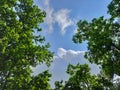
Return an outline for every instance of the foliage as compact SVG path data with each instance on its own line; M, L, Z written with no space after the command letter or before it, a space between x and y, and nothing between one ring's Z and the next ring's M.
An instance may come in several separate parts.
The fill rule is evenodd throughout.
M87 41L88 43L88 50L85 55L85 58L89 60L91 62L89 63L94 63L100 66L101 68L101 70L99 74L97 75L93 75L90 73L90 69L87 64L82 65L78 64L75 66L74 66L70 64L68 66L67 72L70 76L69 80L65 82L65 84L62 82L57 81L55 84L55 90L106 90L104 89L109 90L107 89L114 90L119 90L120 86L120 82L118 81L114 83L114 76L116 75L120 76L120 35L120 19L119 21L120 15L120 1L118 0L112 0L110 4L108 6L108 14L112 15L109 17L111 18L106 19L102 16L98 18L94 18L91 22L89 22L85 20L81 20L77 23L78 27L77 32L73 37L73 41L76 43L82 43L83 41Z
M120 78L119 78L115 80L112 87L111 86L110 90L120 90Z
M76 34L73 37L73 41L76 43L81 43L83 41L87 40L88 42L88 51L85 56L91 63L95 63L96 64L101 65L102 69L102 70L108 78L113 79L113 78L116 73L119 77L120 75L120 42L120 24L119 20L115 20L120 17L119 9L120 11L120 1L118 0L112 0L112 1L108 6L108 12L111 16L110 18L106 19L102 16L98 18L94 18L91 22L89 22L85 20L84 21L80 20L77 25L78 25L78 29Z
M44 44L45 38L40 35L36 35L35 32L39 33L40 30L41 32L41 28L39 28L39 24L43 22L45 15L45 13L41 11L38 7L39 6L34 5L33 0L0 0L0 90L21 90L29 88L30 85L32 89L33 88L37 89L35 90L40 90L44 88L48 88L49 85L48 84L49 79L48 79L50 76L48 72L44 72L35 77L31 76L32 71L30 67L34 67L39 64L46 63L49 67L53 54L47 49L49 48L49 44ZM42 82L42 86L36 86L42 81L45 81L43 82ZM31 83L34 84L31 86ZM47 87L43 86L46 85Z
M55 88L52 90L63 90L64 85L63 84L63 80L59 81L56 81L55 84Z
M118 0L112 0L110 4L108 6L109 11L108 12L113 18L117 18L115 17L119 18L120 16L120 12L119 14L120 10L120 1Z
M82 64L84 65L77 64L76 66L70 65L68 66L67 73L70 74L70 77L68 81L66 82L64 90L104 90L102 89L106 86L103 82L106 80L106 83L109 83L106 79L99 77L101 76L92 75L90 72L90 67L89 69L88 64Z
M102 76L102 74L96 75L92 75L90 72L90 67L89 69L88 64L86 64L80 65L79 63L75 66L74 66L70 64L68 65L67 72L70 76L69 80L64 82L66 83L64 84L61 82L57 81L55 84L55 86L56 86L54 90L104 90L104 88L107 88L113 84L107 79Z
M30 90L32 89L33 90L49 90L50 89L50 85L48 81L50 80L51 74L50 75L48 71L43 71L45 72L38 74L40 75L34 76L33 75L31 82L30 80L29 89Z

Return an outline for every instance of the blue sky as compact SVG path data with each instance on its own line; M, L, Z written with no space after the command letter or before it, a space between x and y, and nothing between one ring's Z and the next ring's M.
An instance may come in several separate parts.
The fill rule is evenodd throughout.
M109 15L107 15L107 6L111 0L34 0L36 5L38 5L41 9L46 11L47 15L44 22L40 25L42 28L42 35L46 37L46 41L50 43L51 47L50 48L51 51L55 53L54 57L54 61L49 69L51 73L52 73L51 84L53 87L54 81L59 80L67 80L69 76L65 73L67 66L69 63L73 64L77 64L78 62L82 64L84 63L88 63L88 62L84 57L84 52L87 51L87 44L88 43L84 42L81 44L74 44L72 40L72 38L75 33L77 29L76 23L77 25L77 23L80 19L85 20L91 21L94 18L101 17L99 16L104 16L108 19ZM44 70L48 69L45 65L40 66L40 65L35 68L34 69L34 73L36 74ZM97 69L96 65L91 65L90 63L91 70L92 68L92 73L98 73L98 67Z

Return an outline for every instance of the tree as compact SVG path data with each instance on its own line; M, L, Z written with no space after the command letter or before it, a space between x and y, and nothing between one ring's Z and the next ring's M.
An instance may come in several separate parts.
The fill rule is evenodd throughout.
M30 67L34 67L39 64L46 63L49 67L51 60L52 62L53 53L52 53L48 50L49 46L49 44L46 44L44 43L45 39L41 35L35 34L38 33L42 30L41 29L39 26L39 24L43 22L45 15L45 13L35 5L34 4L33 0L1 0L0 3L0 90L31 90L30 88L32 88L32 90L47 90L49 88L49 84L48 82L51 75L46 71L36 76L32 76L31 74L32 72L32 68Z
M112 87L110 87L110 90L120 90L120 78L119 78L115 80Z
M90 73L90 69L88 65L89 64L85 64L81 65L78 63L76 66L69 64L66 72L70 75L70 77L68 81L67 82L66 80L64 85L63 82L58 82L60 81L55 82L55 86L56 86L54 90L104 90L104 88L107 88L113 84L107 79L103 77L102 78L102 74L96 75L94 75Z
M77 33L73 36L73 41L76 43L82 43L83 41L87 41L88 43L88 50L85 55L85 58L89 60L91 62L89 63L94 63L100 66L101 68L101 70L99 74L98 75L94 75L90 73L90 69L87 64L82 65L78 64L76 66L69 64L68 67L67 72L70 76L69 80L65 82L65 84L63 84L63 83L58 81L55 83L57 90L106 90L119 90L120 86L120 84L119 80L115 82L112 80L114 80L114 76L116 75L120 76L120 35L120 19L119 21L120 15L120 1L118 0L112 0L112 1L108 6L108 13L111 15L110 18L106 19L102 16L98 18L94 18L91 22L89 22L85 20L83 21L81 20L77 23L78 27Z
M73 41L76 43L81 43L83 41L87 41L88 43L88 51L85 56L91 63L95 63L96 64L101 65L102 70L109 79L113 79L113 78L115 74L119 76L120 76L120 43L120 24L119 20L120 16L120 1L118 0L112 0L110 4L108 6L108 14L112 15L109 17L111 18L106 19L102 16L98 18L94 18L91 22L89 22L85 20L84 21L80 20L77 25L78 25L78 29L76 34L73 37Z
M59 81L56 81L55 84L55 88L52 90L63 90L64 85L63 84L63 80Z
M90 73L90 69L88 65L89 64L85 64L81 65L79 63L75 66L71 65L68 66L67 73L70 74L70 77L68 81L67 80L65 86L64 90L103 90L103 89L108 87L111 86L112 83L107 79L103 77L102 76L101 74L97 75L94 75Z

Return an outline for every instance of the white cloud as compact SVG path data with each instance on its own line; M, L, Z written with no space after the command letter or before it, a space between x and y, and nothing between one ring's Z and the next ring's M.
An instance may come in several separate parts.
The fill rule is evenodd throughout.
M46 23L48 27L46 28L50 31L47 32L52 33L53 32L53 28L54 20L52 15L53 11L53 9L51 8L47 8L46 11L47 15L45 19L45 23Z
M84 57L85 51L79 51L71 50L67 50L63 48L58 48L57 55L55 56L54 57L53 63L52 63L50 68L48 68L52 74L52 77L50 82L53 88L54 86L54 82L57 81L64 80L68 80L69 76L66 72L66 71L68 64L71 64L76 65L78 63L83 64L88 63L91 68L91 72L94 74L97 74L99 71L99 69L97 65L93 64L89 64L89 63ZM35 74L36 74L47 69L46 65L41 65L43 66L37 66L34 70Z
M49 0L44 0L44 4L45 6L49 6Z
M67 50L63 48L58 48L57 54L58 55L54 56L54 62L52 63L50 71L51 71L53 75L51 76L53 76L51 80L51 84L53 88L54 86L53 82L63 80L68 80L69 76L70 75L66 74L66 70L69 63L70 64L76 65L77 63L84 64L86 63L89 64L89 65L91 69L91 71L93 74L97 74L99 71L99 70L98 66L94 64L90 64L89 63L84 57L85 51L79 51L71 50Z
M72 62L79 59L83 59L84 63L86 62L86 60L84 61L84 53L85 53L85 51L74 51L74 50L65 50L64 48L58 48L57 55L60 59L67 61L67 62ZM74 60L72 61L72 60ZM81 60L82 61L82 60ZM78 61L77 61L78 62Z
M67 29L66 28L72 25L73 25L73 21L71 20L69 16L70 10L66 9L62 9L58 11L53 15L55 16L55 20L58 24L61 29L61 34L65 34L65 33Z
M48 66L47 68L46 64L42 64L38 65L36 67L32 67L33 72L32 75L38 75L40 73L45 72L43 71L48 70Z
M90 64L89 61L84 58L84 55L86 51L79 51L71 50L67 50L63 48L58 48L57 55L55 57L57 58L54 58L54 61L58 62L56 61L66 62L66 68L69 63L76 65L77 63L84 64L86 63L89 64L90 68L91 68L91 72L94 73L94 74L99 72L98 66L94 64ZM54 67L55 69L55 66Z
M61 48L59 48L57 52L58 57L62 58L65 54L66 56L66 52L67 52L65 49Z
M55 23L58 24L58 25L60 29L61 34L64 35L66 33L67 29L67 27L71 26L71 24L72 26L74 21L69 17L70 11L71 10L65 9L61 9L57 11L55 11L53 7L50 6L50 0L44 0L42 8L43 9L46 11L46 17L44 23L45 28L44 26L44 28L47 33L52 33L54 31L54 27L53 26Z
M46 14L47 15L45 19L46 28L44 29L46 29L48 33L52 33L53 31L54 18L53 14L54 10L51 6L50 8L49 1L50 0L45 0L44 2Z

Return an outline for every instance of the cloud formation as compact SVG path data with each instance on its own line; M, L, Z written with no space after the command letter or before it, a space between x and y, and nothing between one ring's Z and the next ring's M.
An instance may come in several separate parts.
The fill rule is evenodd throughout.
M70 62L74 62L77 61L77 63L79 59L81 62L82 63L87 63L87 59L86 61L84 57L85 51L77 51L71 50L67 50L63 48L58 48L57 55L57 57L70 63Z
M62 9L58 11L54 14L55 20L58 24L61 29L61 34L64 35L67 29L66 28L72 25L73 25L73 21L71 20L69 16L70 10L66 9Z
M58 48L57 54L58 55L54 56L54 61L51 66L51 67L50 71L54 74L51 76L53 76L51 80L51 83L57 81L64 80L68 80L69 76L66 72L66 71L68 64L71 64L76 65L77 63L84 64L86 63L89 64L90 68L91 68L91 72L94 74L96 74L100 71L99 70L98 66L94 64L90 64L84 57L85 51L79 51L71 50L67 50L63 48ZM54 84L51 85L54 86Z
M69 14L70 14L70 10L66 9L61 9L57 11L54 11L54 8L50 6L50 1L48 0L44 0L44 4L45 10L47 15L45 19L45 28L46 26L45 30L46 29L48 33L52 33L54 29L53 26L56 22L57 23L60 29L61 34L64 35L66 33L67 29L66 28L72 25L73 25L73 21L74 20L70 19Z
M44 0L44 4L45 6L49 6L49 0Z
M71 64L76 65L78 63L83 64L88 63L91 68L91 72L94 74L97 74L99 71L99 69L97 65L93 64L89 64L89 63L84 57L85 51L79 51L71 50L67 50L63 48L58 48L57 53L56 57L55 55L54 58L53 63L52 63L50 68L47 68L46 65L42 65L41 67L41 65L37 66L34 70L34 74L36 74L47 69L49 69L52 74L52 77L50 82L53 88L54 86L54 82L57 81L64 80L68 80L69 76L66 72L66 71L68 64Z
M46 14L47 15L45 19L46 29L49 29L47 31L48 33L52 33L53 31L53 25L55 21L54 22L54 18L53 14L54 10L51 6L50 8L49 1L50 0L44 0L44 3Z

